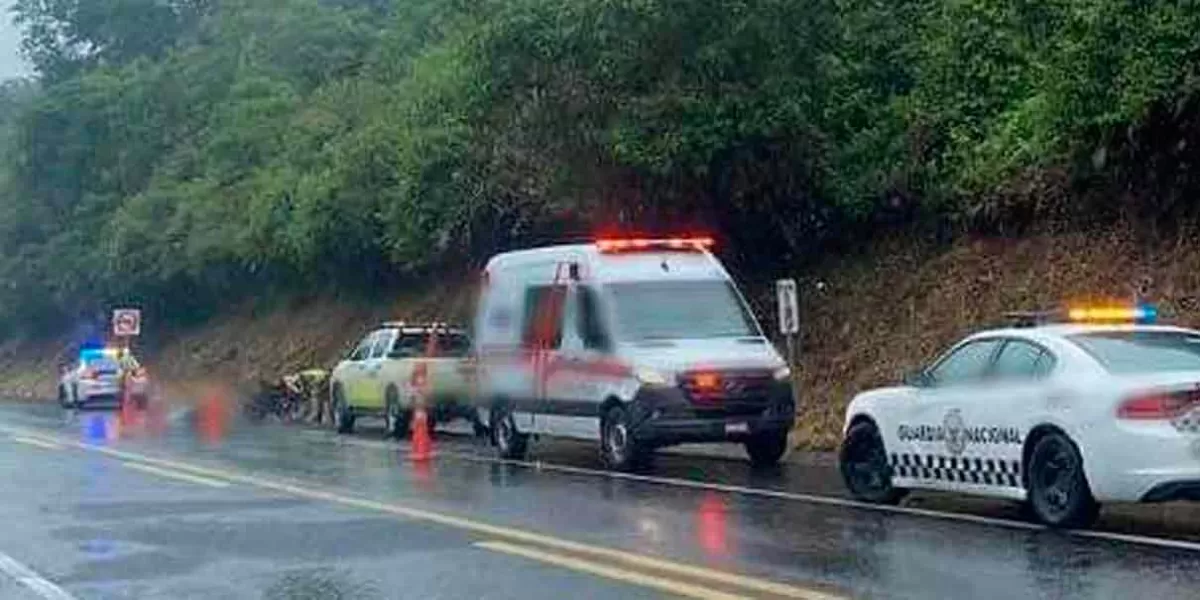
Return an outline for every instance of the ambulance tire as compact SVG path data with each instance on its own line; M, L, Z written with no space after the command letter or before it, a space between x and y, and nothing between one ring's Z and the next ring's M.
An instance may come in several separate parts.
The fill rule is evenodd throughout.
M336 432L340 434L349 434L353 433L355 421L355 416L352 410L345 401L343 392L340 385L334 385L332 392L332 410L334 423Z
M1027 491L1028 508L1038 520L1051 527L1075 529L1090 527L1099 516L1100 507L1092 495L1083 467L1083 461L1076 446L1066 435L1059 433L1050 433L1038 440L1030 454Z
M410 425L410 412L400 406L399 393L395 386L389 386L385 394L385 434L396 439L403 439L408 436Z
M788 439L787 430L782 431L756 435L745 441L744 446L752 465L757 468L763 468L776 466L786 452L788 445Z
M492 408L489 420L491 426L492 442L500 458L507 460L523 460L527 452L528 442L528 434L519 432L512 414L506 405L499 404Z
M607 468L618 471L630 471L647 465L653 453L645 445L639 442L634 434L631 420L628 412L622 406L611 406L604 415L601 424L600 452L602 461Z
M892 470L888 462L881 437L874 423L864 421L854 425L849 429L839 451L839 467L845 484L852 497L858 500L877 504L896 505L907 495L907 490L894 487L892 483Z

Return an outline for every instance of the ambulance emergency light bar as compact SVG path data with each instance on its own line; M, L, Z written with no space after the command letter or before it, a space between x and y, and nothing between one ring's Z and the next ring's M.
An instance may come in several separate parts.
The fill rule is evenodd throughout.
M599 239L594 243L600 252L607 253L631 252L663 250L700 251L710 250L714 244L714 240L710 237L677 237L657 239L645 238L621 239Z

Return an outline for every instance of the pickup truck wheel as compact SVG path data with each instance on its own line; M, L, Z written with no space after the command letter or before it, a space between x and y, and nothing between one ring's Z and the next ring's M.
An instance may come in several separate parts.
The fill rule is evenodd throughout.
M389 386L386 393L385 406L385 426L386 434L396 439L403 439L409 434L409 412L405 411L400 405L398 392L395 387Z
M345 401L342 390L340 386L335 386L332 392L333 397L332 402L332 406L333 418L336 431L341 434L349 434L353 432L355 421L355 416L352 410Z
M520 432L510 411L505 408L497 407L492 409L490 421L493 441L499 455L502 459L520 460L525 457L527 450L528 435Z
M744 446L753 466L758 468L776 466L787 450L788 441L787 430L755 435L745 441Z

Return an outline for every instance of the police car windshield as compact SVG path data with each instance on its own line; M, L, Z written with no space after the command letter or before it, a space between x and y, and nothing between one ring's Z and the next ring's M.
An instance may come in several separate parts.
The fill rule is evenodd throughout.
M680 339L697 339L758 336L751 318L730 282L718 280L699 280L695 281L651 281L608 284L607 289L612 298L619 331L623 340L631 342Z
M1095 357L1108 371L1118 374L1127 374L1184 371L1200 371L1200 335L1182 332L1166 331L1122 331L1118 332L1098 332L1069 336L1070 340Z

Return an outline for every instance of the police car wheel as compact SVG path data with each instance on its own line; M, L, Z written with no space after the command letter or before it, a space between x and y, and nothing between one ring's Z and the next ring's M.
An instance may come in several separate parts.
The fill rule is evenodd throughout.
M335 428L338 433L345 434L349 434L353 432L355 420L355 416L345 401L340 387L335 387L333 391L333 404L332 409Z
M1092 495L1083 468L1083 463L1075 444L1063 434L1052 433L1039 440L1034 447L1029 459L1028 486L1028 507L1038 520L1052 527L1079 528L1091 526L1099 515L1099 506Z
M398 439L403 439L407 436L409 427L409 413L400 406L398 394L397 390L393 387L389 387L386 393L385 408L385 426L386 434Z
M879 431L874 424L865 422L854 425L847 433L840 450L839 465L846 487L855 499L878 504L897 504L908 491L893 487L890 468Z
M70 399L66 389L64 386L59 386L57 394L60 405L65 408L70 408L73 404Z
M606 412L601 424L601 459L608 468L616 470L630 470L645 463L648 458L649 454L633 433L632 423L628 413L625 409L619 406L614 406Z
M744 446L753 466L758 467L768 467L777 465L785 453L788 445L787 430L782 431L756 435L745 441Z
M492 408L490 419L493 442L501 459L520 460L524 458L527 450L528 435L522 433L517 429L515 421L510 411L503 408Z

